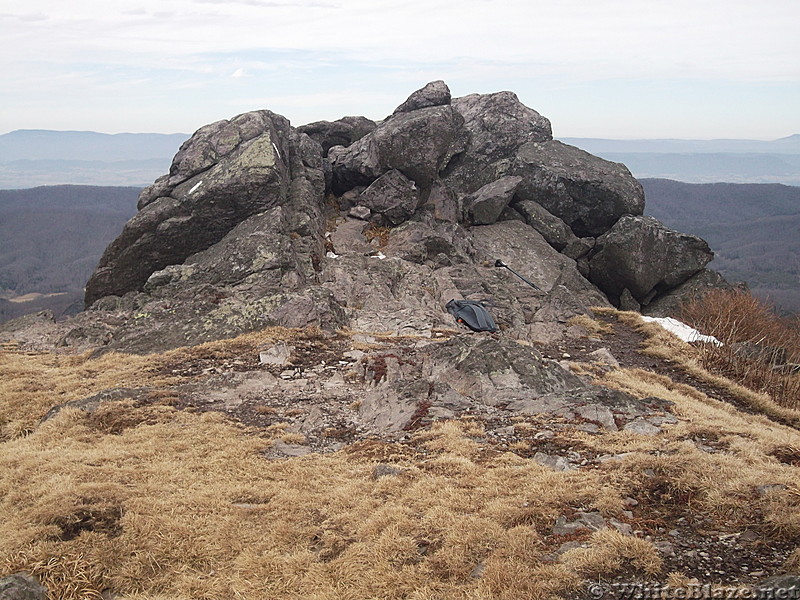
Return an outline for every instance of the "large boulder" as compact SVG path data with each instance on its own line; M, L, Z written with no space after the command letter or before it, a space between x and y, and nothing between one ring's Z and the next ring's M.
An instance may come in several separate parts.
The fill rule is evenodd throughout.
M466 151L475 159L486 162L507 158L524 143L548 141L552 139L552 128L549 120L520 102L517 96L512 92L505 91L491 94L473 94L454 99L452 104L464 118L465 126L471 135Z
M531 200L524 200L515 203L514 208L523 218L525 222L541 234L547 241L552 246L557 250L561 251L571 243L575 243L578 239L569 227L560 219L548 211L538 203Z
M501 178L483 186L473 194L466 196L463 201L464 220L469 224L478 225L487 225L495 223L509 204L517 188L522 180L520 177L509 177Z
M540 288L542 292L549 292L566 278L574 282L570 285L583 297L587 294L602 304L602 295L587 281L577 273L575 261L555 250L542 235L521 221L515 220L508 220L485 226L471 228L470 236L475 252L475 259L480 262L492 265L499 259L531 281ZM526 289L527 285L504 269L499 271L511 284L513 289Z
M341 194L359 185L369 185L388 170L396 169L424 190L429 190L441 171L453 156L462 150L465 142L462 116L449 105L434 106L397 114L377 127L373 132L362 138L347 148L335 147L329 151L333 174L332 187L335 194Z
M433 106L447 105L451 103L451 94L449 88L442 79L429 83L422 88L412 93L406 101L396 108L393 114L403 113Z
M683 306L687 303L700 298L713 289L735 289L732 285L727 282L721 274L713 270L705 268L692 276L683 283L661 295L657 297L640 310L644 315L658 317L679 316Z
M172 264L179 264L194 253L204 250L220 240L237 225L252 215L287 203L290 199L291 175L291 154L301 150L293 147L289 123L285 118L268 111L259 111L227 122L221 122L202 129L183 145L173 161L169 178L145 190L140 201L141 209L126 225L119 237L107 248L86 287L85 304L89 306L103 296L124 294L141 288L152 273Z
M624 215L642 215L644 208L644 194L642 186L630 173L624 165L604 160L577 148L555 141L526 143L517 150L508 173L523 177L515 197L515 202L534 201L567 224L578 237L590 236L595 237L605 232Z
M652 217L625 215L608 232L597 239L596 252L590 261L590 279L614 302L618 302L625 289L640 304L648 304L656 294L675 288L703 269L713 259L713 253L705 241L695 236L681 233L669 229Z
M382 175L377 179L358 196L357 203L368 208L374 213L381 214L391 225L397 225L409 219L416 211L419 201L419 193L415 183L403 175L400 171L394 169Z
M520 102L513 92L499 92L491 94L473 94L452 100L452 105L464 119L464 126L468 140L462 152L455 156L443 173L444 179L448 186L461 195L472 193L487 184L507 174L513 154L522 145L529 142L541 142L553 139L549 120Z
M550 122L535 111L523 105L512 92L481 95L475 94L452 100L452 106L462 114L469 139L464 151L453 158L442 175L448 186L462 196L474 193L480 188L505 176L522 177L511 204L512 208L523 201L533 201L566 223L578 237L597 236L605 232L624 214L643 214L644 194L641 186L623 165L603 160L574 147L553 140Z

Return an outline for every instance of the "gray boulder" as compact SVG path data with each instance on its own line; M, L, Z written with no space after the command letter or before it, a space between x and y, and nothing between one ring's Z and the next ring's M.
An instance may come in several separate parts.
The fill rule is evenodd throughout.
M339 195L358 185L369 185L381 175L395 168L425 191L429 190L439 173L448 163L453 156L462 150L465 143L465 134L463 128L463 119L459 113L449 106L435 106L397 114L377 127L372 133L362 138L347 148L335 147L330 150L328 155L332 168L332 191Z
M141 288L152 273L172 264L179 264L191 255L207 248L219 241L238 224L254 214L286 204L290 198L291 170L290 154L301 150L293 146L287 119L267 111L260 111L226 122L222 122L203 128L183 145L173 161L167 188L158 183L160 196L150 201L153 190L145 190L140 201L142 208L106 250L86 287L85 301L86 307L105 295L121 295ZM319 168L318 182L322 182L321 158L317 157Z
M463 201L464 220L468 223L474 225L490 225L497 221L512 199L516 190L522 179L518 177L504 177L483 186L473 194L466 196Z
M537 285L545 294L560 285L566 285L580 300L601 305L607 304L601 293L588 281L578 274L575 261L558 252L537 232L520 221L513 220L496 223L488 226L474 227L469 231L475 251L475 259L493 265L496 259L500 259ZM500 277L509 282L513 291L529 290L538 293L504 269L495 269Z
M626 288L639 304L647 305L656 294L675 288L703 269L713 257L713 253L705 241L695 236L680 233L669 229L652 217L625 215L608 232L597 239L596 253L590 260L590 279L616 303Z
M318 121L297 128L298 132L306 134L322 147L322 156L326 156L330 148L334 146L348 146L373 131L376 127L376 122L361 116L347 116L333 122L325 121Z
M525 222L541 234L549 244L559 251L564 250L569 244L578 242L578 238L562 220L552 214L536 202L529 200L515 202L513 207L523 218ZM571 258L578 258L577 255Z
M505 176L517 176L523 178L515 193L513 209L522 201L534 201L564 222L579 237L599 235L606 231L624 214L643 214L644 194L641 186L623 165L603 160L578 149L553 140L550 122L535 111L523 105L512 92L501 92L495 94L466 96L452 100L452 106L463 115L469 140L463 152L454 157L443 173L443 178L449 187L463 195L473 193L483 186Z
M644 208L644 194L642 186L630 173L624 165L607 161L574 147L555 141L525 143L517 150L508 172L524 178L516 192L516 201L534 201L567 224L578 237L595 237L607 231L621 217L626 214L641 215Z
M395 109L393 115L400 113L410 112L416 110L433 106L447 105L451 103L451 96L449 88L444 81L438 80L429 83L425 86L411 94L407 100Z
M704 268L681 284L656 297L642 309L643 314L656 317L680 316L681 307L686 303L700 298L713 289L733 289L733 286L728 283L721 274L710 269Z
M474 402L496 405L517 399L523 396L536 398L550 394L585 388L585 384L576 376L553 361L544 359L536 349L503 337L481 336L457 336L435 347L431 352L425 375L439 383L444 383L455 392Z
M519 147L528 142L541 142L553 139L549 120L520 102L514 93L505 91L491 94L473 94L452 100L452 105L463 117L468 139L464 152L455 157L444 173L445 182L459 194L468 194L474 192L483 186L509 173L510 158Z
M359 205L368 208L374 213L382 214L389 224L397 225L409 219L416 211L419 201L419 193L415 183L403 175L400 171L393 169L382 175L363 191L357 200Z
M243 144L263 134L266 129L276 124L284 134L288 133L288 122L282 117L266 110L243 113L229 120L223 120L201 127L190 139L183 143L173 160L168 174L157 179L154 184L144 189L140 195L138 208L141 209L161 196L168 196L175 187L192 177L209 169L233 153ZM272 124L273 117L278 117L279 123Z
M27 573L16 573L0 579L0 598L3 600L45 600L48 596L47 590L32 576Z
M470 132L470 140L465 152L471 156L486 162L507 158L524 143L552 140L552 128L549 120L520 102L514 92L504 91L490 94L474 94L454 99L452 104L464 118L465 127Z
M455 264L468 262L467 251L463 243L466 233L459 225L435 222L431 224L417 221L410 221L393 230L386 246L383 250L386 256L393 257L419 264L429 264L435 267L449 266Z

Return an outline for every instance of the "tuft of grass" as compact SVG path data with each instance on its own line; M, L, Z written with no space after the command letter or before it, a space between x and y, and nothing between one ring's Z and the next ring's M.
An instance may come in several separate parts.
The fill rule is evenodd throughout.
M787 573L793 573L800 572L800 546L798 546L789 557L783 566L783 570Z
M392 231L390 227L380 226L378 227L374 226L370 226L364 233L365 238L371 243L376 243L379 248L384 248L388 243L391 232Z
M103 573L91 559L82 553L69 552L58 556L44 557L28 551L23 551L14 554L7 558L4 566L8 572L26 571L37 577L44 587L49 590L57 590L57 594L49 596L61 600L103 600L102 591L107 587Z
M611 324L594 319L590 316L581 314L572 317L566 322L570 326L581 326L585 328L590 335L601 337L601 336L613 333L613 328Z

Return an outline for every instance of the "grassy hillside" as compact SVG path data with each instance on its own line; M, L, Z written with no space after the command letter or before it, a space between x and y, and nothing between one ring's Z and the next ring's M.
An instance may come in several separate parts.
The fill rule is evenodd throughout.
M43 308L52 308L58 314L82 297L84 286L106 246L118 235L124 224L135 213L139 187L52 186L20 190L0 190L0 292L6 301L0 307L0 319L5 319Z
M646 195L646 212L677 230L697 235L707 240L716 255L711 267L718 270L731 281L745 281L758 296L769 299L783 311L800 313L800 195L800 188L776 184L693 184L661 179L641 179Z
M646 581L688 589L694 584L743 587L779 570L800 568L800 414L711 375L691 363L694 350L634 314L609 311L583 323L588 333L570 348L573 370L639 398L658 396L670 402L671 423L655 434L608 430L545 416L502 411L490 419L466 415L387 437L367 436L330 427L324 435L343 440L335 450L275 459L275 448L304 448L311 433L303 427L326 402L344 402L357 411L359 395L373 384L332 358L333 338L311 330L272 329L230 340L148 356L113 354L100 357L18 353L8 345L0 356L0 576L26 569L40 578L56 599L101 598L101 592L122 600L269 598L497 599L586 597L587 586ZM254 361L261 347L277 341L304 346L303 369L321 366L320 389L302 402L287 404L264 389L227 390L223 404L188 401L197 386L223 386L232 375L271 369ZM345 331L336 336L336 353L358 349L385 357L423 339L377 338L367 347ZM41 424L51 406L104 391L141 389L138 398L65 408ZM619 368L604 367L580 352L593 338L609 348L620 361ZM326 385L343 376L350 382L350 399L325 398ZM541 463L541 453L568 458L576 466L562 471Z

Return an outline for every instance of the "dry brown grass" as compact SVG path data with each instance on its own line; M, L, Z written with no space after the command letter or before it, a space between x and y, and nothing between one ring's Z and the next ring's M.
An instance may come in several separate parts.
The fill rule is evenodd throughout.
M700 381L716 387L755 410L775 419L800 427L800 409L780 404L767 393L756 391L714 370L713 365L708 366L704 358L705 352L711 348L706 345L698 347L687 344L657 324L643 322L638 313L616 311L606 308L606 314L613 314L619 319L643 334L646 338L641 350L644 354L669 361Z
M31 432L39 421L51 407L73 400L84 398L113 387L136 387L149 383L164 385L166 380L154 376L152 361L146 357L110 353L99 359L90 359L88 355L70 356L46 354L26 355L1 352L0 357L0 397L4 399L0 404L0 441L14 438Z
M683 307L681 317L684 321L704 333L715 337L722 342L723 346L703 345L700 361L708 369L740 383L753 391L767 393L778 405L800 409L800 367L780 367L786 363L797 366L800 361L800 330L793 321L778 317L769 306L750 294L742 291L716 290L701 298L690 302Z
M423 460L399 460L402 475L373 479L375 442L366 442L346 452L270 462L262 456L270 440L227 423L217 414L193 415L166 408L169 418L158 423L138 425L111 436L95 429L90 415L69 408L28 436L4 443L0 466L5 475L0 485L1 573L30 569L60 598L90 597L107 587L123 598L153 597L190 598L392 598L533 597L547 597L552 590L575 589L588 573L621 569L620 556L645 556L639 567L651 570L653 551L647 542L605 534L593 538L588 550L553 563L542 559L550 549L543 539L557 516L574 505L603 508L622 506L617 491L603 485L597 472L557 473L513 455L499 455L487 462L478 460L478 424L448 422L420 435L418 443L429 452ZM479 564L484 572L480 579L470 576Z
M613 333L613 328L611 324L599 321L587 315L577 315L570 318L567 323L570 326L580 326L585 328L590 335L601 337L603 335Z
M370 226L364 233L365 238L371 243L376 243L379 248L384 248L388 243L392 230L390 227L378 226Z
M112 388L133 388L150 386L161 389L163 404L169 404L168 388L199 374L207 366L232 366L238 361L254 361L263 345L280 341L323 341L327 334L316 328L298 329L273 327L261 331L247 334L228 340L205 343L197 346L177 349L163 354L143 356L115 353L109 353L94 359L89 353L80 355L36 354L29 355L0 351L0 429L0 441L11 439L30 433L51 407L75 400L82 399Z
M631 486L631 492L653 482L641 476L647 469L653 470L659 481L665 482L676 498L689 499L695 510L711 516L729 527L743 527L748 523L773 535L800 538L800 496L795 494L800 468L783 463L775 458L784 449L796 447L800 440L800 431L779 425L764 416L742 413L727 403L715 400L692 387L675 383L669 378L639 369L622 369L603 374L604 384L639 397L658 397L674 402L673 412L680 417L679 423L668 427L662 436L644 437L624 432L603 436L586 436L582 441L602 452L612 454L630 453L621 460L609 463L609 470L620 474L619 485ZM714 437L726 448L726 452L710 453L701 450L693 440ZM773 483L786 489L782 494L759 494L760 486Z
M479 420L446 421L418 432L408 445L370 440L357 442L338 452L277 461L264 458L274 439L298 441L280 425L260 431L243 428L214 413L193 414L175 409L166 402L140 407L128 401L105 405L92 414L68 408L40 426L36 423L55 395L61 401L135 381L162 388L168 401L170 386L209 364L232 364L274 340L318 339L319 331L273 330L150 357L119 355L105 357L1 356L0 409L10 434L0 441L0 576L22 570L33 571L58 599L94 598L109 589L121 600L264 598L339 598L484 599L550 598L578 591L586 580L622 574L664 578L658 554L648 541L605 528L583 538L586 546L553 556L562 541L550 535L555 518L585 509L624 521L624 498L652 485L651 471L669 492L688 498L723 531L740 531L743 523L769 534L800 537L800 468L779 460L786 448L800 448L800 432L744 412L647 371L622 370L605 373L605 383L641 397L654 395L673 401L680 421L657 436L642 436L622 431L594 435L568 430L560 436L607 454L626 454L599 467L556 472L514 454L490 451ZM710 431L726 444L726 452L707 454L691 441ZM372 468L381 461L402 468L401 474L376 478ZM536 420L520 416L513 421L520 432L536 432ZM775 491L759 495L757 487L774 483Z
M800 545L792 554L786 562L783 567L786 573L795 573L800 572Z

